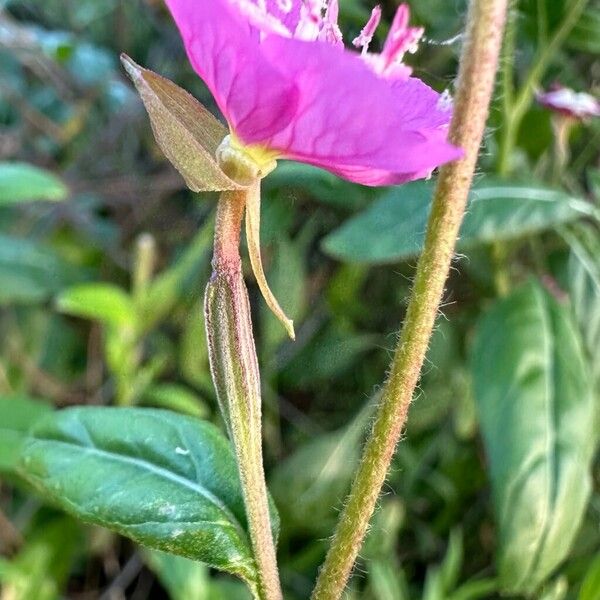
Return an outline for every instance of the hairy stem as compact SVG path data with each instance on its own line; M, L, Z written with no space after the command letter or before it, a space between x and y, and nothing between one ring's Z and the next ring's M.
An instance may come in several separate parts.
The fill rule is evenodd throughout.
M444 167L441 171L432 206L423 253L420 258L404 325L371 433L366 443L360 465L312 597L316 600L336 600L341 597L361 546L407 416L408 410L420 373L443 294L465 208L489 109L499 58L508 0L471 0L465 42L461 59L455 110L450 132L451 141L465 150L464 158Z
M212 376L221 410L235 450L253 550L259 578L253 591L260 600L281 600L282 596L277 568L275 544L272 532L268 496L263 467L260 376L253 335L248 294L243 280L239 250L240 230L249 191L223 192L219 201L216 218L213 274L207 287L205 299L206 325Z

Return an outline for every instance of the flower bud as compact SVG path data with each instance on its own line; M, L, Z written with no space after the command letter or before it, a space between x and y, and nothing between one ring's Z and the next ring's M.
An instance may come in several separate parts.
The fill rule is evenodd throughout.
M252 331L249 299L239 265L221 268L217 265L216 270L207 286L205 298L205 308L206 326L211 371L220 408L231 438L236 438L240 436L248 443L260 443L261 404L259 371Z

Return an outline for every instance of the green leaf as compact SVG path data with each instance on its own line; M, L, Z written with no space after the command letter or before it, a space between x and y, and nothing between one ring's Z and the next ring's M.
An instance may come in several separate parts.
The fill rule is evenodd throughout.
M82 520L109 528L148 547L204 562L213 567L239 576L251 586L257 577L246 526L245 512L235 459L229 444L219 431L211 424L165 411L146 409L125 409L86 407L60 411L36 425L24 448L21 473L43 496Z
M172 311L179 298L185 294L196 279L203 266L209 264L213 244L214 230L213 220L210 218L187 245L184 251L171 266L155 278L150 284L140 303L143 316L143 326L145 330L149 330Z
M280 298L285 312L294 320L301 318L305 303L305 284L306 278L304 254L301 245L298 241L293 242L283 234L274 244L273 256L268 274L275 297ZM286 339L285 332L265 307L261 316L262 334L261 338L264 351L266 356L271 356L279 344Z
M137 89L148 113L156 140L166 157L181 174L191 191L215 191L241 189L242 188L223 173L216 160L216 150L228 133L227 129L191 95L170 81L138 65L126 55L122 55L121 60L127 72Z
M368 573L369 579L369 584L374 600L410 600L404 573L393 560L387 559L381 559L373 561L369 565Z
M496 303L479 324L473 350L472 369L475 395L489 464L498 531L498 568L502 590L515 594L531 594L543 583L568 553L583 516L590 492L590 467L594 446L594 406L591 383L580 338L567 306L558 304L538 283L531 282Z
M419 254L423 245L433 187L433 182L418 181L404 186L393 188L363 211L349 220L325 238L323 248L328 254L343 261L374 264L404 261ZM527 185L485 182L474 187L460 235L458 247L461 251L476 244L507 240L533 234L589 215L592 211L591 206L584 201L555 190Z
M133 301L125 291L115 285L107 283L87 283L74 286L61 293L56 300L57 307L61 312L80 317L99 321L103 323L117 327L135 327L137 319Z
M167 589L171 600L209 600L209 587L210 577L208 568L205 564L182 557L153 550L148 550L143 553L145 561L158 577L162 585Z
M27 432L37 420L46 415L52 410L49 404L22 396L2 396L0 400L0 472L12 472L17 465L22 444Z
M45 301L65 286L70 284L82 277L83 273L58 255L48 246L32 240L0 234L0 305L12 303L25 304L35 304Z
M210 577L209 569L205 564L181 557L157 551L145 551L144 558L150 568L155 572L163 586L168 590L171 600L250 600L251 597L246 588L241 583L234 580L228 581Z
M578 596L578 600L600 600L600 553L593 561L587 571Z
M185 386L176 384L164 383L150 386L144 393L143 404L154 407L167 409L199 418L207 418L210 414L210 410L204 401L200 398L189 388Z
M58 201L66 199L68 195L68 189L56 176L44 170L25 163L11 162L0 162L0 206L30 201Z
M274 469L270 483L271 490L283 514L283 523L291 529L312 531L321 535L329 531L333 526L338 515L336 509L346 494L360 457L361 441L367 421L374 407L370 403L347 427L339 431L319 436L302 446Z
M570 246L570 253L568 267L568 290L576 320L579 325L592 369L592 374L597 386L600 386L600 363L597 359L597 352L600 347L600 235L595 227L582 225L574 231L564 231L563 235Z
M81 530L72 519L63 516L41 524L28 536L26 543L13 560L0 569L0 580L3 584L1 588L3 598L14 600L58 600L63 597L62 592L77 554L81 552Z
M600 8L590 6L583 13L580 19L571 32L566 42L571 48L596 55L600 53Z

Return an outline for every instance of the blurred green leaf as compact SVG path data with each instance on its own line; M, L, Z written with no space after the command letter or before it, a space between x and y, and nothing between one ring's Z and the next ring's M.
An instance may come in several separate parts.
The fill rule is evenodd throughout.
M132 299L124 290L112 284L106 283L87 283L74 286L62 292L56 299L57 309L64 313L84 318L96 320L115 327L130 327L135 329L137 322L137 316Z
M402 570L391 560L379 559L369 563L369 585L375 600L410 600L410 596L408 592L404 574Z
M145 560L150 568L155 572L162 584L168 591L171 600L209 600L209 592L210 578L208 568L205 564L182 557L153 550L144 551Z
M228 442L213 425L166 411L146 409L94 408L69 409L58 412L35 427L25 445L20 472L43 496L84 521L104 526L149 547L205 562L213 567L239 576L252 586L256 576L246 525L244 506L234 457Z
M35 304L45 301L64 287L83 277L82 271L59 256L51 247L32 240L0 234L0 305L13 304Z
M200 398L191 390L183 385L165 383L152 385L145 391L143 405L167 409L199 418L207 418L210 414L210 410L204 401Z
M301 446L284 461L276 466L270 480L270 487L277 504L282 512L282 521L286 528L323 534L329 531L334 524L337 514L336 510L347 492L360 456L361 442L367 421L372 411L372 405L367 405L347 427L337 432L321 435Z
M141 306L143 326L146 330L150 329L170 312L179 298L185 293L197 276L203 265L208 264L211 255L214 227L212 219L208 219L189 243L183 252L172 265L153 280L149 286Z
M180 343L179 362L183 376L188 383L206 389L213 390L210 372L203 303L201 301L192 306L184 326Z
M570 47L580 51L587 52L595 55L600 54L600 9L596 6L589 6L583 13L580 19L571 32L566 42Z
M323 248L329 255L344 261L364 263L384 263L404 261L420 253L423 244L434 183L420 181L392 189L362 212L353 217L324 239ZM461 251L475 244L488 243L523 237L572 221L588 216L593 212L592 206L580 199L574 198L563 192L536 186L507 183L492 183L486 181L475 186L471 194L469 205L461 231L458 247Z
M306 303L305 298L306 273L304 255L300 243L291 241L286 237L282 236L275 242L273 250L273 257L268 274L268 280L275 297L278 298L285 312L292 320L296 321L302 317ZM266 355L270 356L279 344L287 338L286 332L273 314L264 303L261 303L262 345Z
M146 561L149 566L156 574L164 587L168 590L171 600L250 600L251 596L243 584L235 581L221 581L211 577L208 567L204 564L181 557L157 551L145 551L144 556Z
M600 600L600 553L593 561L587 571L578 596L578 600Z
M591 383L580 338L567 307L559 304L535 282L531 282L496 303L478 325L473 351L472 369L475 393L491 476L498 531L498 565L501 587L505 592L533 594L567 555L582 519L590 493L590 464L594 447L594 406Z
M331 378L339 376L349 369L364 353L374 347L376 340L376 336L368 334L353 334L341 330L335 324L324 328L320 331L303 347L299 347L297 352L281 372L282 377L286 385L298 389L314 387Z
M61 517L42 524L28 535L24 546L11 562L6 562L4 568L0 568L0 580L3 584L1 589L3 600L58 600L63 597L63 590L76 555L80 550L81 532L71 518Z
M581 225L576 230L562 232L570 247L570 253L568 267L568 290L574 313L580 329L590 361L593 377L600 391L600 363L597 352L600 347L600 234L597 229L589 225Z
M56 201L65 200L68 195L68 190L61 180L49 172L25 163L11 162L0 162L0 206L10 204L29 201Z
M267 193L275 191L284 198L278 197L278 201L285 201L286 194L296 190L301 191L318 201L347 211L360 209L371 199L379 196L379 190L350 183L326 171L303 163L282 161L278 166L264 181L264 188Z
M481 579L467 582L459 587L447 600L486 600L493 596L491 595L497 591L497 584L495 580L491 579Z
M52 408L49 404L20 395L0 396L0 472L10 472L16 467L20 454L22 444L28 431L36 421L50 412Z

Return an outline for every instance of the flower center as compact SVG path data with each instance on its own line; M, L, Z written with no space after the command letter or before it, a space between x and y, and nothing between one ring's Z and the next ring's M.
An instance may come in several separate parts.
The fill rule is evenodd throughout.
M225 137L216 152L217 162L224 173L231 179L241 185L247 186L258 179L263 178L273 171L277 165L276 160L279 154L260 145L254 145L244 146L233 133Z

